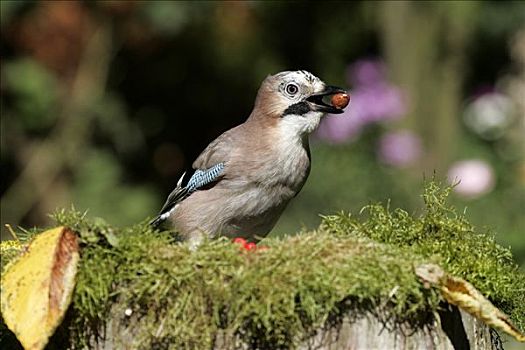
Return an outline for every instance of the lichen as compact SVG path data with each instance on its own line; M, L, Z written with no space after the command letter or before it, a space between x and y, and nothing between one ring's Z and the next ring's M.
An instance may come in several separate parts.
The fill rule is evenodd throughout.
M444 189L432 182L427 185L424 193L425 211L419 216L378 204L369 205L357 216L344 213L325 217L317 230L287 237L264 239L266 250L246 251L225 239L206 241L194 252L168 232L153 231L145 222L132 227L119 229L72 210L56 212L54 216L57 224L69 226L79 233L81 244L81 259L68 330L70 339L77 347L87 345L99 336L108 320L118 320L134 329L133 342L135 348L211 348L218 332L237 335L248 343L264 348L292 348L303 337L327 320L342 314L349 310L367 309L393 325L400 321L415 325L442 305L443 300L437 291L423 287L413 272L414 265L424 262L436 262L450 273L468 280L496 305L506 312L521 330L525 325L525 276L513 261L509 250L496 244L491 234L477 232L465 217L445 204L449 189ZM132 317L126 316L122 309L132 310Z

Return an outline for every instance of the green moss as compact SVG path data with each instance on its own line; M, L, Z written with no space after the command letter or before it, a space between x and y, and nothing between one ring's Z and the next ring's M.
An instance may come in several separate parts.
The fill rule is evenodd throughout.
M478 232L468 221L465 214L458 214L454 208L447 205L446 200L451 188L444 189L432 181L426 186L423 196L425 207L425 213L418 217L411 216L405 211L400 209L390 210L388 206L378 204L366 206L362 211L368 214L365 219L342 213L338 215L325 217L321 228L338 236L364 237L399 248L406 248L412 253L424 258L434 260L451 274L468 280L497 306L510 316L521 330L525 328L525 276L513 260L510 250L496 244L492 232Z
M363 216L355 217L343 213L325 218L318 230L283 239L269 238L262 243L270 248L253 252L241 251L238 246L225 239L206 242L194 253L167 232L152 231L146 222L131 228L115 229L100 220L92 220L74 211L61 211L54 215L58 224L70 226L79 232L82 247L79 274L73 302L71 332L75 343L86 343L97 335L106 320L117 319L133 326L133 338L138 349L170 344L169 348L209 348L219 330L238 335L262 348L293 347L294 343L324 321L342 314L348 309L364 308L391 322L419 323L443 301L435 290L424 289L412 271L415 264L431 261L441 264L449 272L467 279L507 313L522 330L525 324L524 301L525 275L519 271L508 250L498 246L490 235L477 233L463 215L459 215L445 203L448 192L431 183L424 192L426 211L420 216L414 217L399 209L395 210L379 205L366 206ZM127 307L134 312L130 318L123 314Z

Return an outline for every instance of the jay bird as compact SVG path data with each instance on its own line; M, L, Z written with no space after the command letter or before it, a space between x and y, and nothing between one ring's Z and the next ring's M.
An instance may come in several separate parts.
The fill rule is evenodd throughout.
M281 72L267 77L258 91L253 110L245 122L225 132L208 145L193 163L193 170L182 175L175 188L169 195L159 214L151 223L154 228L167 223L195 248L205 236L214 237L220 235L243 238L256 242L266 236L274 226L287 205L300 191L309 175L311 163L308 136L317 128L324 113L340 114L348 103L349 97L343 89L327 85L311 73L301 70ZM345 101L341 104L335 103L334 95L342 96Z

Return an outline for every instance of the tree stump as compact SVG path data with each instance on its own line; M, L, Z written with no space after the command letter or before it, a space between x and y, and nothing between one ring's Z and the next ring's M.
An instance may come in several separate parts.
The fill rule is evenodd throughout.
M345 315L334 320L327 321L324 326L317 329L304 339L299 340L298 350L337 350L341 349L364 350L382 349L397 350L422 349L430 350L434 349L445 350L499 350L503 349L498 333L471 315L451 305L446 305L445 309L432 316L418 327L405 324L388 325L370 312L358 312L350 310ZM133 320L114 319L108 323L105 332L105 338L92 341L91 344L94 349L135 349L134 339ZM212 349L216 350L237 349L243 350L256 349L274 349L279 348L279 344L258 344L252 340L247 341L240 336L219 332L216 336ZM160 348L169 348L169 344L163 343Z

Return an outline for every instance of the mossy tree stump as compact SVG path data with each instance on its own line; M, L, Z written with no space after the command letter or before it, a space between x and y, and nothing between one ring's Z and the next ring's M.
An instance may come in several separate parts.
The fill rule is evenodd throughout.
M426 287L415 273L415 267L430 263L437 264L450 275L467 281L505 313L519 329L525 329L525 304L523 300L525 277L513 260L510 251L496 244L490 234L477 232L465 217L446 205L447 192L431 182L423 195L426 207L422 215L414 217L402 210L392 210L379 204L366 207L364 218L343 214L325 217L317 230L283 238L269 238L261 242L269 248L247 251L225 239L206 241L194 252L184 243L177 242L171 233L154 231L145 222L133 227L118 229L74 211L62 211L55 214L57 224L71 228L78 234L80 245L80 262L72 303L64 321L49 344L49 348L151 349L499 349L501 345L495 332L480 321L448 304L438 288ZM3 334L1 348L12 348L3 343L10 336ZM2 253L2 269L8 256Z

